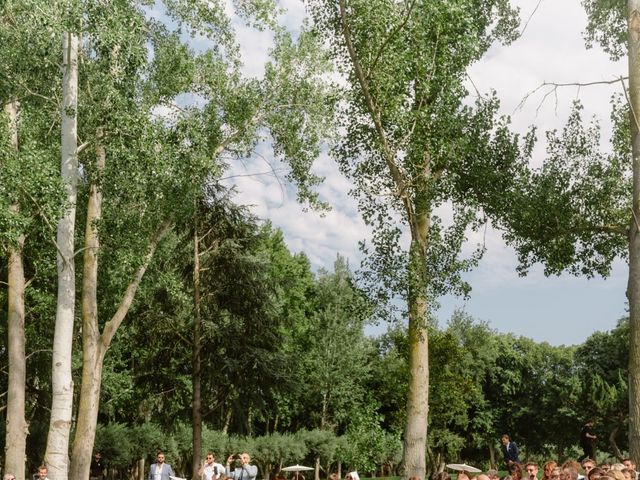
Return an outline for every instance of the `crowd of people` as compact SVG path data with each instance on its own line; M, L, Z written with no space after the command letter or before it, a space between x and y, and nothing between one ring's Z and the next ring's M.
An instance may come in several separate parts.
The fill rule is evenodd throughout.
M198 474L203 480L255 480L258 470L256 466L251 464L251 458L249 454L245 452L237 455L231 455L227 458L226 467L215 461L215 454L209 451L205 457L205 461L199 469ZM156 462L150 466L148 480L169 480L176 475L171 466L165 462L165 453L161 451L156 454Z
M568 460L561 464L552 459L542 464L542 471L539 477L540 467L536 462L527 462L523 464L520 459L520 454L517 444L506 434L501 437L501 447L507 475L500 478L498 471L493 469L472 477L468 471L460 471L456 480L640 480L640 475L637 471L635 461L628 458L619 463L607 463L597 464L595 454L595 442L597 438L594 432L594 420L587 420L580 431L580 444L584 454L576 460ZM444 471L432 475L432 480L450 480L450 475Z
M42 465L38 467L37 473L33 475L34 480L49 480L48 477L48 468L44 465ZM9 473L5 473L3 476L3 480L16 480L16 478L13 474Z
M202 480L255 480L258 472L257 466L251 464L251 458L247 452L229 456L225 466L215 462L215 456L214 452L208 452L202 465L199 469L198 474ZM150 465L147 480L170 480L177 477L171 465L165 462L165 454L162 450L156 453L156 461ZM96 452L90 466L90 480L106 480L107 469L100 452ZM48 480L48 470L45 465L41 465L32 480ZM3 474L3 480L16 480L15 476L10 473Z
M539 476L540 466L535 462L528 462L524 464L515 461L509 465L506 476L500 477L498 470L493 469L475 476L464 470L458 473L457 480L640 480L634 460L625 459L620 463L604 463L598 466L592 458L587 458L580 463L575 460L570 460L560 464L553 460L549 460L542 465L541 477ZM432 480L450 480L451 476L446 472L439 472L432 476Z

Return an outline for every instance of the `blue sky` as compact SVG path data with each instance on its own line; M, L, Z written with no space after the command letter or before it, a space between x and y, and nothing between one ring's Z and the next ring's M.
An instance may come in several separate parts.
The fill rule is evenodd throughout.
M611 80L626 73L624 62L613 63L597 48L586 51L582 34L587 21L579 0L518 0L524 19L529 21L521 38L508 47L496 46L470 70L470 79L482 93L494 88L501 100L503 114L512 115L513 127L524 133L530 124L536 124L540 133L553 128L562 128L572 101L578 97L585 105L585 115L599 118L607 138L610 94L621 91L619 86L566 87L545 98L545 91L535 92L521 108L521 100L545 81L563 83ZM498 232L489 229L486 235L487 252L479 267L467 276L473 288L471 299L444 298L438 315L440 324L444 324L455 308L461 308L501 332L511 332L556 345L580 343L596 330L610 330L625 313L626 263L617 261L609 278L544 277L541 268L533 268L528 277L522 278L515 273L516 260L513 253L502 241ZM305 212L295 201L295 193L272 175L240 176L232 179L239 191L238 201L253 205L252 210L262 218L267 218L283 230L290 250L306 252L315 268L330 268L337 254L346 256L355 269L361 258L356 243L370 234L361 221L354 202L348 196L349 182L340 175L330 159L324 156L316 163L315 172L327 178L319 190L323 198L331 203L333 210L324 216L314 212ZM270 40L270 34L240 27L239 36L245 61L245 73L249 76L261 74ZM233 174L243 175L265 171L270 158L252 159L233 166ZM297 0L285 0L289 12L286 18L290 25L298 25L303 16L303 8ZM544 156L544 144L539 142L532 161L538 165ZM469 249L482 239L477 236L469 238Z

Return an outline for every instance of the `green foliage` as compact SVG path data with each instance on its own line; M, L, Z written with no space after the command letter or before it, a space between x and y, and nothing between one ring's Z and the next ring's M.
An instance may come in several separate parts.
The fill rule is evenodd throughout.
M380 425L379 419L373 410L369 407L361 410L354 415L344 437L344 442L339 443L338 454L350 469L373 474L379 466L391 460L397 462L400 456L401 446L399 435L390 434L383 431Z
M316 29L306 26L294 37L278 29L264 78L243 79L231 24L222 3L170 0L157 4L170 21L155 17L147 2L3 2L0 29L0 98L20 100L19 152L10 149L6 117L0 123L0 275L5 276L7 246L26 233L27 305L29 459L40 458L46 433L55 272L54 224L62 209L58 176L60 34L83 17L79 128L83 146L78 219L83 221L88 184L95 181L104 197L103 219L97 224L101 239L99 296L101 325L111 317L135 268L141 264L151 234L164 219L174 224L139 290L126 327L121 329L105 360L96 447L120 473L162 448L176 467L188 472L191 438L192 281L194 217L203 239L203 348L204 450L215 450L219 459L244 449L252 453L264 476L276 472L282 462L319 461L330 470L339 460L364 472L398 462L408 379L408 335L398 328L373 341L362 333L374 307L356 283L346 260L338 256L332 270L313 273L306 255L290 253L280 232L248 215L216 182L230 160L251 155L265 138L271 138L276 156L288 164L288 178L298 185L299 199L319 208L327 207L312 189L320 179L309 170L325 139L336 140L332 116L338 115L340 136L333 154L354 182L364 219L376 228L368 263L390 295L407 291L409 253L400 241L409 216L397 199L403 197L430 216L429 248L424 259L431 297L446 292L469 293L462 274L477 262L483 248L466 257L459 255L466 234L489 217L508 219L524 268L543 258L550 274L572 265L573 273L606 273L612 257L624 254L622 238L628 206L628 109L614 100L614 155L600 156L597 125L585 125L577 105L564 131L549 133L549 159L539 171L522 173L534 140L532 132L522 141L508 132L508 119L498 119L495 95L467 103L464 71L496 40L514 39L516 16L506 0L447 2L352 1L348 6L348 25L390 150L385 152L351 62L347 62L335 3L310 1ZM595 335L577 349L551 346L496 333L458 313L445 329L431 328L430 454L482 456L482 450L506 429L531 451L570 452L583 411L597 416L604 437L627 420L625 368L629 327L623 322L615 331ZM235 5L248 22L271 25L277 8L271 1L236 1ZM615 33L621 10L603 2L589 2L592 21ZM98 127L105 131L106 169L98 172L94 158ZM400 192L386 170L389 157L397 161L406 188ZM0 314L0 364L6 365L6 308ZM348 82L339 90L327 81L334 67ZM187 37L207 39L197 51ZM6 371L0 371L0 392L6 391ZM516 234L528 234L530 243L516 238Z
M544 264L546 274L559 274L563 271L590 276L596 274L608 276L613 258L626 256L628 246L626 235L631 194L631 166L627 159L628 147L624 147L621 137L628 127L627 109L616 100L613 117L618 122L614 145L621 148L608 155L600 152L600 136L598 123L585 124L582 118L582 106L577 102L562 132L551 131L547 135L547 157L542 167L522 176L520 188L512 201L515 207L505 218L509 230L505 235L506 240L516 248L520 264L519 271L524 274L536 261Z
M0 102L3 106L12 101L17 102L18 118L17 125L18 151L11 146L9 122L4 109L0 114L0 254L6 254L6 248L15 243L20 234L33 236L46 234L50 235L61 212L63 200L61 184L59 177L59 134L56 128L60 124L55 98L59 82L58 75L59 53L51 44L59 40L59 32L52 19L55 13L53 4L37 8L37 2L17 2L7 1L0 6L0 16L4 19L0 24ZM19 206L19 211L9 211L9 205Z
M274 153L292 165L288 178L298 186L298 200L309 201L312 205L327 209L329 204L320 201L316 192L310 189L323 180L309 171L313 162L319 156L322 143L327 142L333 128L332 121L336 97L325 78L330 70L330 65L321 48L321 39L313 32L303 28L295 42L289 33L281 33L275 37L275 46L271 52L273 60L265 66L265 79L266 101L264 107L266 114L265 119L274 142Z
M203 425L202 439L203 451L202 450L203 457L206 452L211 451L215 453L217 461L222 464L223 457L228 441L228 436L224 433L218 430L213 430Z
M598 436L605 437L619 429L620 435L613 435L620 450L628 449L628 437L622 433L628 430L628 377L627 373L629 358L628 346L629 338L629 322L628 318L622 318L616 328L608 332L597 332L593 334L575 351L577 373L580 379L584 394L580 398L581 404L580 411L584 412L585 417L594 419Z
M615 0L583 0L582 2L588 17L588 22L585 34L587 42L587 46L590 47L595 43L600 44L613 60L618 60L626 55L627 33L627 6L624 2L620 2Z
M259 467L263 477L266 478L279 470L279 466L290 463L297 463L306 456L307 452L305 444L292 434L286 434L274 433L255 438L251 447L252 457Z
M101 452L104 458L108 459L109 468L125 468L131 465L132 459L134 459L133 452L133 446L131 438L131 429L122 424L116 423L112 423L107 425L100 425L97 430L96 435L96 440L94 444L94 451Z
M312 430L301 430L296 433L296 438L302 441L308 450L308 454L311 458L319 460L322 465L329 465L336 460L337 437L333 432L326 430L314 429Z
M395 432L402 432L406 419L405 405L406 401L406 391L409 377L408 360L408 336L404 328L395 327L374 340L375 351L368 361L371 366L371 373L368 383L368 388L375 393L371 394L379 403L378 411L381 416L381 422L386 431Z
M305 426L311 428L315 427L340 432L348 425L353 413L357 411L367 402L364 385L370 375L366 360L371 348L363 335L363 326L371 311L370 304L361 291L355 286L352 275L344 258L339 257L335 260L333 273L321 270L307 293L307 318L296 324L292 324L285 337L284 349L290 359L288 370L295 382L293 391L284 396L287 400L283 406L288 409L291 423L300 422Z

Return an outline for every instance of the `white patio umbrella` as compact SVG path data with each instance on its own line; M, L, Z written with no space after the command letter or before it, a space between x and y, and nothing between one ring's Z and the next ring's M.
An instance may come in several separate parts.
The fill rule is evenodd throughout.
M482 471L481 470L477 468L463 463L464 464L457 464L451 463L453 464L446 464L446 467L453 470L460 471L464 471L472 473L479 473Z
M314 470L313 468L296 464L297 465L294 465L282 468L282 471L289 472L294 472L307 471Z

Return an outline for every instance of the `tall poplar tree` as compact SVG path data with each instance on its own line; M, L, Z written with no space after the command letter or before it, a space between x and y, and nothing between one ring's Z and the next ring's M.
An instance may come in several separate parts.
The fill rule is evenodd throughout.
M57 261L58 275L58 293L55 330L53 344L52 375L52 400L50 425L44 462L50 467L50 475L52 480L67 478L69 458L68 452L72 415L73 398L72 359L72 347L75 316L76 287L75 266L75 227L78 173L77 139L78 79L78 59L79 37L76 31L65 31L62 35L62 100L60 109L61 115L61 176L66 189L65 211L58 223L56 242L58 253Z
M309 0L309 4L315 24L330 46L332 55L346 82L339 122L345 136L332 153L341 169L354 183L354 190L365 222L375 228L371 248L365 248L368 265L388 291L402 296L407 302L410 370L403 460L406 476L425 477L425 450L427 434L429 376L428 353L428 317L439 296L446 292L466 293L469 287L461 280L461 273L475 265L483 248L465 258L459 256L466 232L482 224L481 206L501 190L508 191L510 179L520 154L516 139L508 132L505 121L496 119L497 100L480 97L472 107L467 101L466 72L469 65L480 58L494 40L511 41L518 17L507 0L424 1L340 0L336 2Z
M26 341L25 326L28 322L25 296L38 276L33 267L37 260L25 257L25 250L33 251L40 235L50 235L49 225L55 225L59 212L58 181L54 168L58 170L59 158L58 136L56 129L58 112L50 92L59 82L47 82L47 74L57 75L59 67L47 28L48 20L55 14L50 5L35 9L31 1L17 2L7 1L0 8L0 102L3 106L0 122L0 258L7 261L7 327L8 379L5 469L20 478L25 478L26 439L29 432L26 405L26 353L29 349Z
M8 314L7 323L8 339L7 346L9 361L9 377L7 397L7 415L6 458L5 469L23 479L25 472L23 459L25 455L28 427L25 416L26 368L26 343L24 326L25 320L25 277L23 256L25 237L24 233L18 233L17 238L8 245L8 273L7 277L8 301ZM19 150L18 137L18 115L19 109L17 100L12 99L3 106L8 122L8 142L13 154L17 156ZM15 201L10 204L8 214L19 214L20 208L19 204Z

